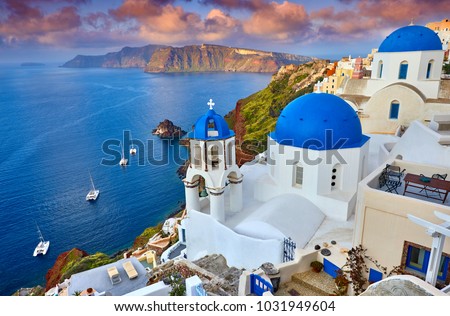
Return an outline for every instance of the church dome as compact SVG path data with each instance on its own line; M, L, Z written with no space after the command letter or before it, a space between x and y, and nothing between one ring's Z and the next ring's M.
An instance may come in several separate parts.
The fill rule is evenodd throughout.
M378 51L381 52L395 52L418 51L442 50L442 45L438 35L433 31L427 27L415 25L410 25L398 29L390 34L381 44Z
M320 150L324 150L361 147L369 138L362 134L362 129L360 121L357 114L349 104L339 97L331 94L311 93L298 98L289 103L281 113L276 124L275 132L271 133L271 138L283 145Z
M196 122L193 130L186 136L189 138L204 140L208 140L225 139L234 136L234 131L230 130L227 123L223 117L219 115L213 110L211 105L211 108L207 111L205 115L201 116ZM209 101L212 103L212 100Z

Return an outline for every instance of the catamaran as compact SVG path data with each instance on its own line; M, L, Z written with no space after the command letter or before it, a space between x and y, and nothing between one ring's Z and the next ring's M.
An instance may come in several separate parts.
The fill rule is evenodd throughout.
M35 257L41 254L44 255L47 253L50 243L50 241L45 241L41 232L38 226L37 226L39 237L40 242L39 242L34 251L33 256Z
M87 202L92 200L92 201L96 200L99 194L99 190L96 190L93 182L91 174L90 175L90 179L92 187L90 191L88 193L86 197Z
M126 166L128 163L128 159L125 158L123 147L122 148L122 157L119 163L121 167L122 166Z

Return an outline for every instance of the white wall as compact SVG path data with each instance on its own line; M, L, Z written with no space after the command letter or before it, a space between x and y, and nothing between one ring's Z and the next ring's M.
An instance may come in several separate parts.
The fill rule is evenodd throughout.
M274 160L275 165L273 177L275 184L260 182L257 188L255 186L255 199L262 201L267 201L279 195L293 193L307 198L319 207L323 213L330 217L341 220L347 220L353 212L355 206L357 186L362 174L367 172L360 169L368 167L369 147L369 142L367 142L360 148L349 148L336 150L322 151L304 149L291 146L279 145L269 137L269 145L270 155ZM303 183L302 187L293 185L293 162L299 160L303 167ZM336 164L341 162L338 158L339 156L343 158L344 163L341 164L340 183L340 189L332 189L332 169ZM312 164L307 160L314 161L320 159L320 163Z
M413 52L375 53L373 62L374 68L371 79L368 83L367 89L363 95L371 96L379 90L393 83L400 82L408 83L416 87L428 98L437 98L439 89L440 75L443 63L444 51L417 51ZM403 60L408 62L408 71L406 79L398 79L400 64ZM431 59L435 60L430 79L426 79L426 74L428 63ZM378 66L381 59L383 62L383 67L382 78L378 78Z
M227 265L242 268L250 269L259 267L264 262L268 262L278 263L282 261L283 249L283 240L277 240L273 239L263 240L240 235L229 228L218 222L209 216L199 212L190 210L187 218L183 220L183 226L186 226L187 250L188 260L192 261L200 258L208 254L222 254L227 260Z
M124 295L125 296L169 296L170 291L172 290L171 286L163 284L165 283L161 281L159 282L145 287L129 293Z

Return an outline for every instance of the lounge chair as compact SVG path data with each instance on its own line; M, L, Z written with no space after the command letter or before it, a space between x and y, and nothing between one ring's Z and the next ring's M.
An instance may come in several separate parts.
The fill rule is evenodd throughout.
M122 265L127 274L129 278L129 279L133 279L137 277L138 277L138 273L134 267L131 261L127 261Z
M114 266L109 268L108 267L107 271L112 284L114 285L121 282L121 278L119 273L116 267Z

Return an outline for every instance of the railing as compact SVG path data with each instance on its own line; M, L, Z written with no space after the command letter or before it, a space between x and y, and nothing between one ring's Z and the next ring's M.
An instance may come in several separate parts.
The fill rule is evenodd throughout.
M284 239L284 247L283 262L286 262L294 260L295 255L296 243L289 237L290 238Z
M201 284L199 284L195 286L195 290L197 294L197 296L207 296L206 290L203 288L203 284L199 283Z

